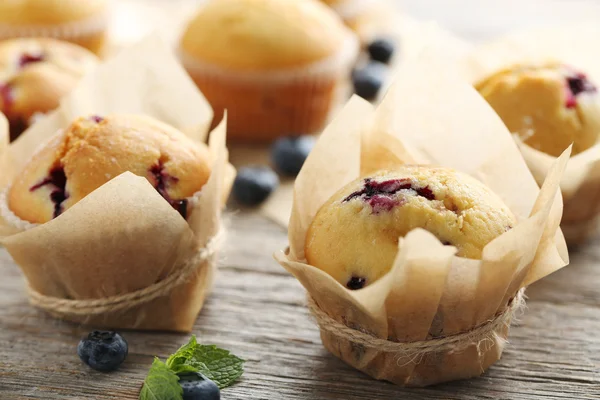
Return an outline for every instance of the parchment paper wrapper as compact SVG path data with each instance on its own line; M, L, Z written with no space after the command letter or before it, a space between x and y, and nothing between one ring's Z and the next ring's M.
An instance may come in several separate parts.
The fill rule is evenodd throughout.
M461 66L470 82L476 83L499 70L518 64L560 62L573 67L587 74L593 82L600 86L600 56L595 49L600 38L600 26L596 23L583 23L575 26L571 25L516 33L474 49ZM581 242L597 229L598 220L597 216L600 212L600 143L583 152L574 155L568 165L561 181L561 186L564 202L562 228L569 243ZM541 184L556 158L532 148L516 139L523 156L537 182Z
M393 344L448 338L494 320L505 312L521 289L567 264L569 256L559 227L562 205L558 184L568 158L568 151L555 162L542 189L538 188L510 134L500 120L474 89L427 56L402 66L398 78L377 109L355 96L323 133L296 180L294 202L289 229L290 249L275 255L276 259L299 280L318 309L334 320L362 334L367 334ZM351 291L317 268L306 264L304 246L307 229L321 205L341 187L354 179L379 169L393 168L404 163L441 165L467 173L480 180L500 196L518 219L516 226L487 245L481 261L455 257L455 248L443 245L430 233L418 228L399 240L399 252L389 273L364 289ZM507 321L482 337L470 337L452 348L439 351L409 351L387 352L371 346L359 345L343 336L333 334L321 323L321 336L324 346L332 353L354 367L376 378L408 386L422 386L479 375L500 357L507 337L511 313Z
M215 260L221 228L221 209L234 175L225 145L225 124L221 123L211 134L209 144L212 166L211 176L203 188L190 199L191 210L187 221L164 200L145 178L125 173L106 183L55 219L42 225L32 226L4 212L0 224L0 240L23 271L28 281L32 303L63 319L99 326L115 328L190 331L211 287L215 270ZM1 183L4 189L42 143L78 116L96 114L125 113L150 115L179 129L200 143L205 140L212 113L209 105L166 46L155 37L149 37L100 67L82 80L80 85L62 103L60 108L33 126L8 147L5 136L6 124L0 120L0 162L3 162ZM165 289L162 285L172 280L178 282Z

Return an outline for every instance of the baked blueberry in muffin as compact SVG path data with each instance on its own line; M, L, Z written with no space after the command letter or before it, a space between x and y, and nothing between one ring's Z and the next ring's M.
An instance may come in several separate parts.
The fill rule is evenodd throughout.
M33 121L37 115L46 113L58 107L61 98L73 89L83 74L87 72L97 64L97 57L87 50L76 45L51 39L13 39L0 42L0 111L6 115L9 121L11 141L16 139Z
M188 198L201 189L210 176L210 155L206 146L195 143L184 134L167 125L148 117L128 115L110 115L79 118L63 131L56 134L30 161L15 179L8 193L8 207L19 218L34 223L43 223L55 218L90 193L110 180L127 171L146 178L155 187L159 194L185 218L187 214Z
M573 142L573 154L579 153L596 144L600 131L600 101L595 84L583 73L571 67L560 64L549 64L547 65L526 65L513 67L499 72L477 84L476 88L502 119L511 132L518 134L526 144L538 150L557 157Z
M415 228L422 228L432 233L444 244L457 247L457 256L474 259L481 258L483 248L491 241L513 227L516 221L512 213L494 193L480 182L466 175L450 169L419 166L405 166L393 171L383 171L354 181L338 191L319 209L308 230L305 245L306 258L308 263L328 273L347 288L354 290L367 286L389 271L397 254L399 239Z

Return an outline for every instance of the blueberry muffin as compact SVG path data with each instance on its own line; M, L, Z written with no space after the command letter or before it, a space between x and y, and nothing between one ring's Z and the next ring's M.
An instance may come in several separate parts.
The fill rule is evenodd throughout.
M515 133L530 147L553 156L558 156L573 142L573 155L592 147L597 142L600 131L600 101L596 87L585 74L565 65L555 64L547 65L525 65L513 67L499 72L477 84L476 88L502 119L511 132Z
M6 115L9 121L11 141L15 139L32 123L36 116L46 113L58 107L61 98L72 90L83 74L93 68L97 63L97 57L83 48L72 44L51 39L13 39L0 42L0 111Z
M109 15L109 0L10 0L8 1L0 1L0 40L21 37L45 37L68 41L84 47L96 53L100 52L104 44L108 26Z
M53 136L16 177L8 193L8 207L19 218L34 223L44 223L57 217L87 195L108 181L127 171L146 178L166 200L185 218L187 214L188 198L201 189L210 176L210 155L207 147L196 143L174 128L148 117L125 115L113 115L105 117L95 116L77 119L69 127Z
M337 192L319 209L308 230L305 245L307 263L326 272L343 285L352 290L360 289L382 277L391 268L398 251L398 239L417 227L432 232L442 243L457 247L457 256L480 260L484 247L492 240L513 227L516 222L515 217L499 198L479 181L450 169L419 166L405 166L393 171L381 171L371 176L353 181Z
M326 6L315 0L209 0L189 23L180 44L182 63L214 109L218 120L226 108L228 115L228 137L249 142L273 140L279 136L318 132L324 127L342 84L349 75L358 53L358 42L354 34L346 28L338 16Z

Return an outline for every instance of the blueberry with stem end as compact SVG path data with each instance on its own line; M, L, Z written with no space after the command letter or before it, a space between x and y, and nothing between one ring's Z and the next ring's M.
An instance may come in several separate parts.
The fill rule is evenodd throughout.
M352 80L355 93L366 100L370 101L375 99L379 93L384 83L385 67L384 65L378 62L371 62L365 66L354 70L352 74Z
M239 171L235 179L232 192L234 197L240 204L248 206L255 206L261 203L268 198L271 193L279 186L279 179L273 170L266 166L251 166L249 167L242 167Z
M127 356L128 352L128 345L124 338L118 333L110 331L93 331L85 338L80 341L76 351L83 362L92 368L99 371L106 372L112 371L118 368L123 362Z
M369 55L372 60L381 62L387 64L391 61L395 51L395 45L393 41L387 38L377 38L370 43L367 48Z
M296 176L300 171L308 155L314 146L316 141L313 136L305 135L304 136L294 137L286 137L278 139L273 145L271 151L271 158L273 163L278 171L288 176Z
M200 373L188 373L179 375L179 383L183 390L183 400L220 400L220 390L216 383Z

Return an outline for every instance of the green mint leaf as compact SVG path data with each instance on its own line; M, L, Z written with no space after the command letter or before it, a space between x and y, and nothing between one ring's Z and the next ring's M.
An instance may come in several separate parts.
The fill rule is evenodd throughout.
M183 391L179 383L179 377L164 363L157 358L155 358L146 378L140 393L139 400L181 400L183 397Z
M199 372L215 382L221 389L230 386L242 375L244 360L235 356L228 351L213 345L198 345L195 350L193 358L188 360L187 364L197 368Z
M199 372L215 382L221 388L225 388L233 384L243 374L243 360L233 355L228 351L217 347L213 345L204 345L198 344L195 336L192 336L189 342L181 347L178 351L167 359L166 365L173 371L178 374L193 372Z
M196 370L186 370L186 368L193 368L186 365L187 361L193 357L195 350L198 345L195 335L192 335L188 343L179 348L176 353L173 354L167 359L166 364L170 369L177 373L186 372L199 372Z

